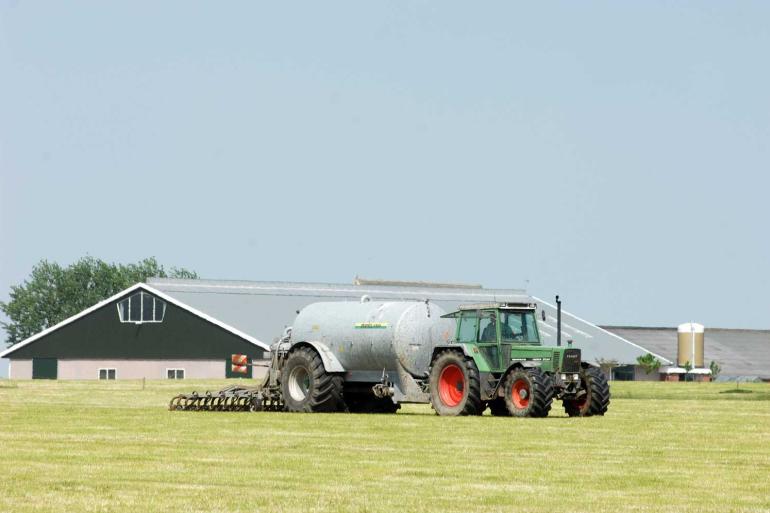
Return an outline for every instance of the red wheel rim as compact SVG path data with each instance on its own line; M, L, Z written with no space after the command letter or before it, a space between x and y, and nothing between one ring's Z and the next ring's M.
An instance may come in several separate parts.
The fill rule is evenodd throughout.
M464 374L461 368L455 364L449 364L440 373L438 386L439 392L439 396L443 404L449 407L454 407L460 404L464 395Z
M512 401L515 407L519 409L525 409L528 407L530 400L530 390L528 382L525 379L521 378L515 381L512 387Z

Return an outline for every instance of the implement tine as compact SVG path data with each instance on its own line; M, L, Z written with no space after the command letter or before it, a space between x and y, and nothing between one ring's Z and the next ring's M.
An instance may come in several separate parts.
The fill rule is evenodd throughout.
M230 411L234 412L251 411L271 411L280 409L273 399L268 396L264 396L261 390L257 387L237 385L229 385L218 391L205 391L200 393L195 391L189 394L180 394L171 398L168 408L169 410L196 411Z

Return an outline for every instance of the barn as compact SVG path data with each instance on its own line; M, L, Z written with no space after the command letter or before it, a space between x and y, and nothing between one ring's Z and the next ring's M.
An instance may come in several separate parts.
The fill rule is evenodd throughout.
M251 336L208 315L146 284L139 283L7 349L0 356L10 360L9 376L13 379L140 379L222 378L231 376L230 354L239 353L262 356L268 347Z
M708 327L705 336L705 366L712 360L722 368L717 380L743 380L750 381L757 380L770 381L770 330L744 329L732 329ZM677 361L677 327L606 326L602 326L604 329L662 356L671 361ZM656 380L660 378L657 373L648 375L637 366L621 365L613 370L613 378L620 380Z

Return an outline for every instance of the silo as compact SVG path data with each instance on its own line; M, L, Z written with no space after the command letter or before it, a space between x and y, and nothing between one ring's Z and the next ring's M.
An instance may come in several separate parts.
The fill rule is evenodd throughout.
M704 368L704 326L697 323L685 323L678 326L678 350L677 363L680 367L689 361L693 368Z

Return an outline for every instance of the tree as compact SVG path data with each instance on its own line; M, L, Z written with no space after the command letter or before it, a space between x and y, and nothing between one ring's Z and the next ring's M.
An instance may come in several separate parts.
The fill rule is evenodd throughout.
M657 372L661 366L662 362L660 360L650 353L648 353L643 356L639 356L637 359L637 363L645 370L645 373L649 375L650 373Z
M145 282L149 277L198 278L196 273L186 269L173 267L168 271L152 257L133 264L113 264L88 256L66 267L43 259L34 266L29 278L22 284L11 287L10 300L6 303L0 301L0 308L10 321L0 323L7 334L6 343L10 346L63 320L101 301L138 282Z
M684 368L686 372L685 377L685 381L690 381L692 380L692 376L690 372L693 368L693 366L689 360L682 365L682 368Z
M711 371L712 380L716 379L716 377L720 374L721 370L721 366L716 362L715 361L711 361L709 367Z

